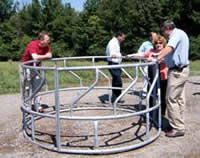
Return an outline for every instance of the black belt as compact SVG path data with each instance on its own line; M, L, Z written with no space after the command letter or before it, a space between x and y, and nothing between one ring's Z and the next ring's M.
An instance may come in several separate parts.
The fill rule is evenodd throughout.
M185 68L189 66L187 65L183 65L185 66L182 66L178 67L180 66L175 66L171 68L168 69L171 70L181 71Z
M118 65L120 64L115 62L109 61L108 61L109 65Z

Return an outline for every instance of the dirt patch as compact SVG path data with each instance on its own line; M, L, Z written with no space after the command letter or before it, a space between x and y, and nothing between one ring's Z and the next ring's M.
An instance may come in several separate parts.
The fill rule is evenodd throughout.
M190 77L186 90L187 96L187 104L185 114L186 130L186 134L184 137L176 138L166 138L163 131L159 138L154 142L144 147L139 149L117 154L107 155L91 156L93 155L84 155L62 154L58 153L49 151L39 147L39 146L31 143L24 137L21 128L22 124L21 122L21 118L20 103L21 105L20 95L0 95L1 104L0 117L0 157L5 158L9 158L13 157L18 158L25 158L29 157L40 158L47 157L52 158L56 157L61 158L84 158L88 157L115 158L131 158L135 157L140 158L146 157L151 158L161 158L159 157L168 158L174 157L183 158L196 158L200 157L200 101L200 77ZM77 123L65 125L72 130L77 124ZM67 135L71 134L68 129L65 133L61 133ZM53 128L49 128L49 133L54 132ZM117 123L117 122L110 123L110 128L113 128L112 124ZM78 131L77 131L72 134L76 135ZM45 128L49 127L46 123ZM108 125L104 124L103 123L103 127ZM82 131L83 136L84 135L84 131ZM128 134L128 130L126 135L130 135ZM44 127L43 125L41 131ZM101 132L104 133L104 131Z

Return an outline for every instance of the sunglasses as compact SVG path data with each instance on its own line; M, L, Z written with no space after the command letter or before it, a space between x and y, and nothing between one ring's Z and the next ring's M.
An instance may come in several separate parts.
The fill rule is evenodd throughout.
M163 42L155 42L155 45L159 44L163 44Z

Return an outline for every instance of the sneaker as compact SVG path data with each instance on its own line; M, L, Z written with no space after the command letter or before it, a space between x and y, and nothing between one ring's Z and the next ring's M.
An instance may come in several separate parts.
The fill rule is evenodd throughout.
M38 112L43 113L44 113L44 109L40 106L38 109Z
M124 103L126 101L123 100L119 100L118 103Z
M118 103L122 103L122 104L126 101L122 100L119 100ZM113 101L112 99L112 103L116 102L114 101L116 100Z

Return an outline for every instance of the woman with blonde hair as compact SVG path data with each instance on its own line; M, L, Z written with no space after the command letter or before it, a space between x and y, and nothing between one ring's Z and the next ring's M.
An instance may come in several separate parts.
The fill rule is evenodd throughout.
M160 78L160 82L157 82L156 86L153 89L152 94L155 95L157 94L157 90L160 86L161 92L161 112L163 116L165 115L166 107L166 103L165 99L167 83L168 69L168 68L166 65L164 60L162 60L159 64ZM154 56L158 56L160 51L165 48L166 44L166 40L163 36L159 35L157 35L157 39L155 40L153 44L153 48L148 51L147 51L144 53L137 53L128 55L128 57L139 57L137 56L146 57L148 61L149 59L150 61L153 57ZM155 65L152 65L148 66L148 72L149 82L152 83L156 72L156 68ZM158 122L158 112L151 112L150 115L153 121L154 122ZM154 106L156 104L155 99L152 98L154 97L150 97L150 107Z

